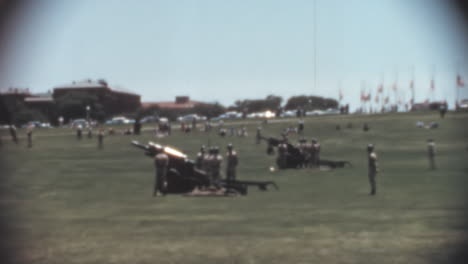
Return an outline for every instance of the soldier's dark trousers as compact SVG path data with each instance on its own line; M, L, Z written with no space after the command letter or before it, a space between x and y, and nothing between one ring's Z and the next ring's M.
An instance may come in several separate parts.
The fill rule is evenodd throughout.
M27 147L30 148L32 148L32 139L31 135L28 135L28 143Z
M431 170L435 170L436 168L435 160L433 156L429 156L429 162L430 168Z
M227 180L230 181L234 181L236 177L236 172L234 168L232 169L227 169L226 173L227 177Z
M369 175L369 181L371 189L371 190L370 194L373 195L377 194L376 193L376 172L374 172L370 171L368 177Z
M157 196L156 195L158 191L164 195L166 194L167 190L167 186L165 169L157 169L156 175L154 183L153 192L153 196Z

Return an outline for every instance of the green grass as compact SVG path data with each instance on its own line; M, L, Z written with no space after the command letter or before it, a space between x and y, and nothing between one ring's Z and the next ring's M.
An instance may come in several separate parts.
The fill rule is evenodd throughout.
M449 113L443 120L435 113L416 113L366 116L334 116L306 118L306 137L319 137L322 147L322 158L351 161L354 167L329 171L309 170L288 170L271 172L267 169L274 164L274 157L266 155L266 144L256 145L254 138L257 122L248 121L248 138L210 136L201 132L185 135L176 130L173 135L157 142L177 147L193 158L201 144L219 144L223 148L231 141L239 153L238 178L248 180L276 180L281 191L260 192L251 187L248 196L233 198L189 198L175 195L159 198L152 198L153 162L129 144L131 139L157 141L148 131L140 136L106 136L104 149L98 152L96 138L77 141L71 129L36 130L34 134L34 148L27 149L23 138L19 146L13 145L3 131L3 145L0 150L5 166L2 187L8 194L3 203L13 207L11 227L17 234L22 259L28 263L429 263L449 263L467 234L468 225L466 221L468 174L468 134L468 114ZM368 196L366 145L374 142L379 159L378 196ZM430 137L436 139L438 171L429 171L426 152L426 139ZM284 127L297 124L296 118L264 126L264 134L277 136ZM440 122L440 128L435 130L417 129L414 123L419 120ZM337 123L344 127L349 120L354 124L353 129L334 130ZM361 130L363 122L368 122L372 129L366 133Z

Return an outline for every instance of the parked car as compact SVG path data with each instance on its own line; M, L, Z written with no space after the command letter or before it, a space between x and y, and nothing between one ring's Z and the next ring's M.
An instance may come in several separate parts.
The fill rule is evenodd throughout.
M207 117L203 116L200 116L196 114L191 114L183 116L177 118L177 121L185 122L192 121L194 119L198 121L202 121L207 120Z
M146 116L142 118L141 118L140 122L143 123L155 123L159 121L159 117L157 116Z
M280 117L296 117L297 115L297 111L289 110L287 111L285 111L280 114Z
M321 115L325 114L324 113L324 111L320 110L314 110L312 111L308 111L306 112L306 116Z
M340 114L340 110L331 108L328 108L325 112L324 110L324 114Z
M82 127L86 127L88 124L88 123L85 119L76 119L71 122L71 128L75 128L79 126L80 124Z
M230 119L238 119L242 118L242 113L240 113L235 111L231 111L220 115L221 116L215 117L210 119L213 121L216 121Z
M135 123L135 120L131 119L127 119L126 117L120 116L119 117L115 117L110 120L106 121L105 124L110 125L127 124L131 124Z

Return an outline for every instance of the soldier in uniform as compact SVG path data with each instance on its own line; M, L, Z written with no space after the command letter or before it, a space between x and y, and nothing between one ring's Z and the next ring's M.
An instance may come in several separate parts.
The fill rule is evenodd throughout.
M370 129L369 125L366 123L364 123L363 126L363 131L366 132Z
M77 132L76 130L77 134L77 139L80 140L81 140L82 136L82 125L78 125L77 128Z
M307 143L306 139L302 139L304 138L300 139L298 144L297 147L300 151L303 156L305 157L306 155L306 151ZM304 159L300 165L301 169L303 167L307 167L306 159L304 157Z
M204 170L205 168L204 169L206 155L205 150L205 145L201 146L200 150L197 155L195 166L196 168L200 170Z
M17 131L16 127L14 126L16 125L10 125L9 129L12 140L15 144L18 144Z
M299 135L303 135L304 127L304 120L302 119L301 118L298 122L298 133Z
M160 194L165 195L167 191L167 174L169 162L169 158L168 155L162 152L162 153L157 154L155 157L155 162L156 172L153 191L153 196L159 196Z
M236 177L236 168L238 164L238 159L236 151L233 150L233 148L232 144L228 144L227 148L228 152L226 154L227 163L226 170L226 176L228 181L234 181Z
M214 185L214 176L213 165L215 157L215 147L210 147L209 150L208 155L205 156L204 161L204 165L203 166L208 177L210 184L211 185L209 186Z
M32 134L34 126L33 124L32 124L27 127L27 136L28 142L27 146L28 148L32 148Z
M91 139L92 137L92 127L90 126L88 126L88 131L87 135L88 139Z
M219 149L218 147L214 147L213 151L213 155L211 161L211 170L213 182L213 183L216 187L218 184L218 182L221 178L221 167L223 158L222 157L219 153Z
M101 128L100 130L99 128L98 135L98 148L101 149L103 148L104 132L105 131Z
M278 153L277 164L279 169L283 169L287 167L287 145L283 142L278 145Z
M261 138L261 129L263 129L259 126L258 125L256 132L256 144L260 144Z
M248 135L247 129L244 125L242 128L242 137L247 137Z
M192 130L195 131L197 123L197 121L195 117L193 117L192 120Z
M430 169L432 170L436 169L435 159L436 149L435 143L433 139L428 139L427 142L428 142L427 147L428 145L428 156Z
M368 157L368 176L371 189L370 195L375 195L376 193L376 177L378 172L377 161L377 156L375 152L374 153L374 148L373 144L369 144L367 147Z
M320 144L316 138L312 139L312 154L313 154L311 158L312 158L312 162L315 167L319 167L320 163L320 151L321 147Z

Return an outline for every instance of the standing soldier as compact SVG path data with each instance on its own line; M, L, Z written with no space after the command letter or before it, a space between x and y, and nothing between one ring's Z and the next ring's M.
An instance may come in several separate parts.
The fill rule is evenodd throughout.
M81 140L82 136L82 125L78 125L77 128L77 132L76 130L77 134L77 139L80 140Z
M440 117L443 118L444 118L445 115L447 111L447 103L445 102L441 105L440 105L439 109L440 113Z
M260 144L261 140L261 129L263 129L259 126L258 125L256 132L256 144Z
M278 153L277 164L279 169L285 169L287 166L287 144L286 144L282 142L278 145Z
M195 131L196 127L197 121L195 117L193 117L192 120L192 130Z
M233 150L233 148L232 144L228 144L227 149L228 151L226 155L227 162L226 173L227 181L234 181L236 177L236 168L238 164L238 159L236 151Z
M10 125L9 129L11 137L12 137L12 141L16 144L18 144L17 131L17 130L15 126L16 125Z
M92 126L90 125L88 125L88 131L87 135L88 139L91 139L92 137Z
M366 132L370 129L369 125L366 123L364 123L363 126L363 131Z
M435 170L436 169L435 158L436 148L435 143L433 139L428 139L427 142L428 142L427 147L428 145L428 155L430 168L431 170Z
M35 125L31 124L27 127L27 138L28 142L27 146L28 148L32 148L32 133L34 126Z
M303 135L304 127L304 120L302 119L301 118L298 122L298 133L299 135Z
M248 136L248 132L246 127L244 125L242 128L242 135L243 137L247 137Z
M321 148L320 144L317 139L313 138L312 141L313 157L312 155L313 160L312 161L315 167L319 167L320 163L320 152Z
M218 183L221 177L220 178L221 173L220 171L223 158L222 157L219 153L219 149L218 147L214 147L213 154L211 162L211 170L213 182L216 187L218 186Z
M103 148L104 131L101 127L98 132L98 148L101 149Z
M168 155L163 152L158 154L155 157L155 162L156 172L153 191L153 196L156 196L165 195L167 191L167 174L169 162L169 158Z
M205 147L203 144L200 149L200 153L199 151L197 155L195 167L200 170L204 170L205 168L204 169L206 155L205 151Z
M206 156L205 154L203 161L202 166L204 169L211 185L213 185L214 179L213 181L212 165L214 157L214 147L210 147Z
M367 147L368 157L368 176L371 189L370 195L375 195L376 193L376 178L378 170L377 163L377 156L375 152L374 151L374 145L370 143Z

